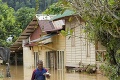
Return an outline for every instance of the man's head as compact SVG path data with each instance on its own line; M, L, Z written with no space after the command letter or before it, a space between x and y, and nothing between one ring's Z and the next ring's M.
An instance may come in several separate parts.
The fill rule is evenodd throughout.
M37 65L39 69L42 69L43 67L43 61L42 60L38 60Z

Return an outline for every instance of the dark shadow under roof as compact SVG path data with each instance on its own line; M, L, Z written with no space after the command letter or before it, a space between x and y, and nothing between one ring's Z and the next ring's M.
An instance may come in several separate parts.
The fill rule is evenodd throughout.
M35 26L37 25L37 19L35 17L29 24L26 28L21 34L18 38L13 44L12 46L11 44L10 50L12 51L16 51L22 48L22 40L26 39L33 33L36 28Z

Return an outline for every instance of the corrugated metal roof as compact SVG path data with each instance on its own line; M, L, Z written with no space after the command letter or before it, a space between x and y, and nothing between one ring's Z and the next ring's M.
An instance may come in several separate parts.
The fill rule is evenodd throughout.
M36 14L36 15L26 28L21 34L18 38L13 44L14 45L11 45L10 49L11 51L15 51L22 48L22 40L25 40L26 39L35 31L36 27L37 25L38 27L38 21L41 20L39 21L50 20L53 16L54 18L54 15L50 15L50 16L40 14ZM46 27L47 27L47 26L46 25Z
M46 31L45 32L49 30L52 31L50 30L54 29L54 27L51 21L47 20L39 20L38 23L42 31Z
M51 32L53 31L57 31L63 28L63 25L65 25L65 21L63 20L54 21L46 20L39 20L38 23L40 27L43 32L51 31Z
M52 18L51 20L55 20L65 17L70 16L75 14L75 12L70 10L66 10L63 14L59 14Z
M49 15L37 14L36 17L38 19L38 23L40 27L43 32L52 31L58 30L62 29L62 26L58 27L59 26L54 26L53 21L49 21L54 17L56 16L54 15Z
M57 24L57 22L53 25L52 21L49 20L55 16L56 15L51 15L47 16L49 15L36 14L35 18L32 20L26 28L21 34L11 47L10 46L11 51L14 51L19 49L22 48L22 40L25 40L26 39L35 31L36 27L37 25L38 27L38 23L42 31L42 27L44 31L56 31L62 29L62 26L61 25L57 26L53 26L56 24ZM69 16L72 15L73 12L69 11L71 12L68 11L64 13L63 16L68 16L69 15ZM51 37L53 35L48 36L44 37L45 38ZM70 14L67 15L67 13L71 13Z
M58 20L56 21L52 21L53 24L55 29L62 29L65 24L65 20Z

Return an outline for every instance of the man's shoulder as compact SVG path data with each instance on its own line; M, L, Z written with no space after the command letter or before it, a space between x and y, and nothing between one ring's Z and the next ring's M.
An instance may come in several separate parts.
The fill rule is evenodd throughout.
M38 70L36 69L32 72L34 73Z
M42 68L47 71L49 71L45 68Z
M37 67L33 72L39 71L39 69ZM44 70L47 72L48 70L45 68L41 69Z

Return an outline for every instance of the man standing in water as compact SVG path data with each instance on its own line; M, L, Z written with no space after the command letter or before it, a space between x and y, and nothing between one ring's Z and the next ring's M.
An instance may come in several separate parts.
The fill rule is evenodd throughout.
M38 66L37 69L34 70L32 76L31 80L46 80L46 78L50 78L49 72L48 74L47 71L44 67L43 69L43 61L42 60L38 60L37 65Z

